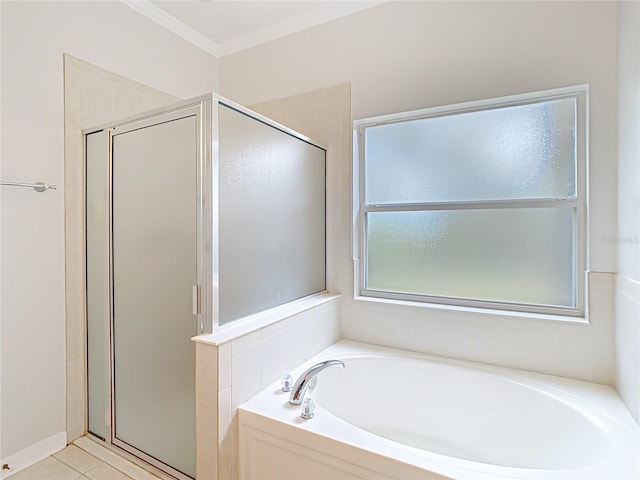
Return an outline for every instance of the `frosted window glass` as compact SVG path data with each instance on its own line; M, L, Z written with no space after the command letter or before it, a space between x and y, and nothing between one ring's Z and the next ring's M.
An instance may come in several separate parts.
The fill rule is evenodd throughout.
M493 301L569 307L575 307L573 294L575 286L573 259L574 233L574 208L528 208L522 209L432 211L406 212L377 212L368 214L366 231L368 254L367 289L374 290Z
M321 291L325 290L325 151L257 120L220 104L219 112L219 320L221 324Z
M365 203L370 204L438 202L525 198L548 198L576 195L576 139L576 98L565 98L545 102L413 120L368 127L365 131Z

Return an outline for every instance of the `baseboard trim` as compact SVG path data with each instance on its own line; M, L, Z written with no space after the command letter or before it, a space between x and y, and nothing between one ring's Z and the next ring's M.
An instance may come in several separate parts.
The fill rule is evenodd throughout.
M6 464L11 468L2 470L1 478L4 479L40 461L65 448L67 444L66 432L62 431L51 436L13 454L6 457L1 460L2 465Z

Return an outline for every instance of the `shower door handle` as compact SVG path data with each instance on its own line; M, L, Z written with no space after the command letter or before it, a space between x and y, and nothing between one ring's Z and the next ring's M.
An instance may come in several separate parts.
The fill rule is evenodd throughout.
M192 287L192 313L193 315L197 315L201 313L200 304L200 287L196 285Z

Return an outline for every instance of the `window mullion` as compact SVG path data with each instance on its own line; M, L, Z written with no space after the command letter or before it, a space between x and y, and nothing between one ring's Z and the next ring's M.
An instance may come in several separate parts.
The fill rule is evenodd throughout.
M419 203L383 204L376 204L364 205L362 209L364 213L375 212L395 212L418 211L447 210L493 209L524 208L563 208L578 207L581 202L579 198L575 197L565 197L561 198L529 199L517 199L482 201L431 202Z

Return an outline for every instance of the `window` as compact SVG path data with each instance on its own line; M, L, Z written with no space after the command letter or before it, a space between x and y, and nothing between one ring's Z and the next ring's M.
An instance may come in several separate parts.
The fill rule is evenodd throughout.
M584 273L586 266L586 204L585 200L587 87L576 87L364 119L355 122L357 136L358 192L356 246L359 259L359 292L361 296L560 315L582 316L584 309Z

